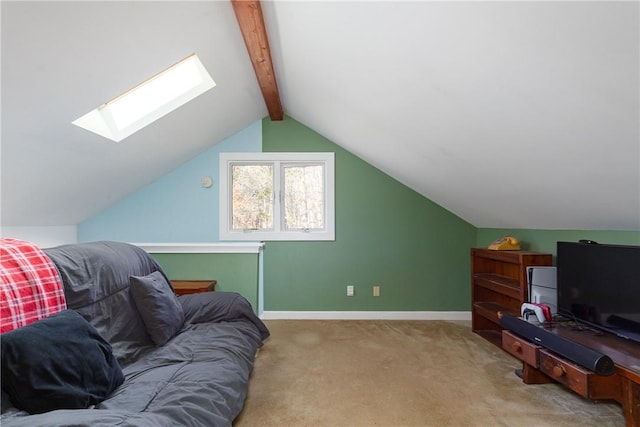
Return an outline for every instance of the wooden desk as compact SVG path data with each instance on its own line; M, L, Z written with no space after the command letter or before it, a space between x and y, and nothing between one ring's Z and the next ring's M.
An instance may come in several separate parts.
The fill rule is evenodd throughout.
M211 291L215 291L216 280L171 280L171 284L173 288L176 295L181 295L197 293Z
M505 350L523 362L523 382L527 384L539 384L553 382L560 382L582 396L589 399L614 399L622 405L627 427L640 427L640 344L616 336L607 332L600 333L587 328L578 330L573 322L565 322L544 329L608 356L612 359L616 366L616 372L610 376L600 376L561 357L506 330L502 334L502 343Z

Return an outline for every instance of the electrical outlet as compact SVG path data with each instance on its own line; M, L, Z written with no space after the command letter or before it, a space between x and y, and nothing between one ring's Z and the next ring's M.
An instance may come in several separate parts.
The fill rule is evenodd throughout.
M347 296L354 296L354 286L352 285L348 285L347 288Z
M379 297L380 295L380 286L378 285L374 285L373 288L373 296L375 297Z

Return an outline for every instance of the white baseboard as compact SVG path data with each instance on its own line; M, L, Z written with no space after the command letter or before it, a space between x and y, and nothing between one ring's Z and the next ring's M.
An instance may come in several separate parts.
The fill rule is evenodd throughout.
M462 320L466 321L471 320L471 311L264 311L259 317L264 320L368 320Z

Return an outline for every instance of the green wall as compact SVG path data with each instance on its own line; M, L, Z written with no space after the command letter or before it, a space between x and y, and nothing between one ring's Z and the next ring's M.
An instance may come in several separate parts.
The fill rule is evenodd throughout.
M180 253L151 253L152 257L160 264L170 280L200 280L213 279L217 280L216 291L230 291L237 292L247 298L256 312L258 308L258 254L250 254Z
M264 249L264 309L268 311L352 311L461 311L470 309L469 250L476 242L476 228L291 118L287 117L282 121L263 120L263 152L335 151L336 189L336 240L332 242L267 242ZM346 297L346 285L355 285L355 297ZM381 285L381 297L372 297L373 284Z
M556 241L577 241L583 239L591 240L605 244L640 245L640 231L612 231L590 230L545 230L511 229L479 228L477 235L477 247L485 247L498 238L508 235L516 237L520 240L522 249L527 250L556 254Z
M520 238L523 249L556 254L556 241L573 241L589 239L604 243L640 245L640 231L541 230L477 228L427 199L293 119L286 117L284 121L274 122L265 117L262 123L262 144L264 152L309 151L330 151L335 153L336 192L336 240L332 242L266 242L263 259L264 311L470 311L470 270L469 251L471 247L486 247L495 239L509 234ZM257 312L259 275L257 254L153 254L171 279L217 279L219 291L236 291L247 297ZM355 285L355 297L346 297L346 285ZM372 285L381 285L381 297L372 297Z

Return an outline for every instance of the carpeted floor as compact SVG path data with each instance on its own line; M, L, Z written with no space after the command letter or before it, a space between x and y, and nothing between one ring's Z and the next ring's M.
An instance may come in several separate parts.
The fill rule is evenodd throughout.
M625 426L621 406L613 402L593 402L585 400L556 384L526 385L514 374L514 369L521 367L518 361L472 332L469 322L425 321L347 321L274 320L266 322L272 334L258 354L251 378L248 397L243 411L234 422L234 427L257 426L579 426Z

